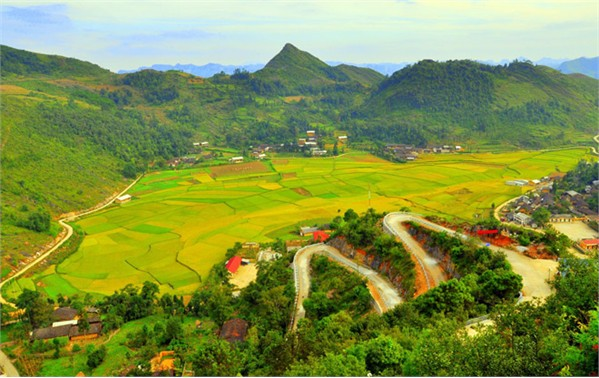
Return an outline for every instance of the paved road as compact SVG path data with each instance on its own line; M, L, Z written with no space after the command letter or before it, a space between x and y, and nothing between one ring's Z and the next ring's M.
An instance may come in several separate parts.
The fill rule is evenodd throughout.
M511 265L514 272L523 277L522 301L527 301L531 300L535 297L540 298L545 298L551 294L551 286L546 282L550 277L557 272L558 262L551 260L533 259L513 250L494 246L489 247L495 251L503 252ZM433 230L443 232L465 239L469 237L451 230L426 220L417 215L408 213L391 213L386 216L384 221L388 226L397 228L399 222L413 221ZM486 245L481 240L473 239L481 245ZM423 259L423 264L427 265L427 261ZM405 243L407 240L402 239Z
M298 321L305 316L305 310L303 306L303 301L309 296L310 288L310 268L309 264L311 257L315 254L326 255L356 271L368 280L378 295L373 295L373 298L380 297L380 301L375 300L377 312L381 313L394 307L402 302L402 300L394 286L377 272L344 256L335 248L320 243L305 247L299 250L294 257L293 265L296 290L296 308L291 327L295 331Z
M116 198L124 194L134 185L140 180L142 176L140 176L124 190L118 194L115 195L103 205L95 208L78 213L72 213L65 215L58 220L59 223L66 232L62 239L54 246L49 250L41 255L33 261L28 264L16 273L0 283L0 304L9 304L2 296L2 287L7 283L14 279L19 277L46 258L61 246L73 235L73 228L67 224L66 221L74 221L76 218L96 212L101 210L113 203Z
M10 377L20 377L20 376L17 370L12 363L8 357L4 352L0 351L0 366L4 375Z
M391 231L395 236L399 237L406 249L415 256L424 274L428 289L438 286L442 282L447 280L447 276L440 266L437 260L428 254L416 240L414 240L402 223L409 221L415 221L437 231L443 231L443 228L431 222L426 221L422 218L406 213L391 213L384 217L385 227Z

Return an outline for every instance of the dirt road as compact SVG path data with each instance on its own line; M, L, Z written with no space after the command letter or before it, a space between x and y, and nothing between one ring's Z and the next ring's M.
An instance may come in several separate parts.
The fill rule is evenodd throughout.
M503 252L511 265L514 272L523 277L522 301L527 301L531 300L535 297L540 298L545 298L551 294L551 286L545 281L557 272L558 262L550 260L533 259L515 251L504 248L494 246L490 246L491 250ZM433 230L447 233L462 238L468 238L467 236L433 223L424 219L417 215L408 213L390 213L385 218L384 222L386 226L398 231L401 222L413 221ZM422 263L428 268L435 266L422 257ZM405 243L411 239L408 233L408 239L401 239ZM399 232L395 235L402 236L406 235ZM478 241L479 245L484 245L483 241ZM434 260L429 255L428 259Z
M311 258L314 254L326 255L332 258L336 261L356 271L367 279L371 283L370 287L375 289L378 295L373 295L374 298L381 298L378 301L375 299L376 308L379 313L384 312L394 307L403 301L392 284L377 272L344 256L335 248L320 243L305 247L299 250L295 255L293 263L296 292L296 308L290 329L296 330L297 322L305 316L305 310L303 306L303 301L309 296L310 288L310 267L309 263Z

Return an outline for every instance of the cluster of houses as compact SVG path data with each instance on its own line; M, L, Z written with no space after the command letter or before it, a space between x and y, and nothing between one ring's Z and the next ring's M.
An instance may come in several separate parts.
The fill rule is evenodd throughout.
M315 130L306 130L306 138L298 138L298 145L305 150L308 150L312 156L323 156L327 154L327 150L321 149L318 145L317 136Z
M418 148L413 145L401 144L389 144L385 146L384 153L386 156L390 157L394 160L407 161L415 161L420 154L442 154L459 152L463 151L463 147L459 145L443 145L424 148Z
M86 309L86 316L87 324L83 325L78 310L68 307L59 307L53 311L52 316L54 321L51 326L33 330L30 334L31 340L41 340L52 339L60 337L68 337L70 341L87 340L96 338L100 336L102 329L102 324L98 310L92 307Z

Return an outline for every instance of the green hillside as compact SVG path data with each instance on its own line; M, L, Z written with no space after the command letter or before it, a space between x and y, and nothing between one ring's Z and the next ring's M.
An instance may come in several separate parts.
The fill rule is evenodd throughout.
M57 77L107 77L111 75L110 71L94 64L76 59L59 56L35 53L17 49L4 45L0 45L0 49L2 58L2 77L13 75L23 75L32 76L45 75Z
M332 67L307 52L303 51L288 43L276 56L267 63L265 67L252 75L252 87L260 93L271 93L293 95L336 91L349 89L358 90L363 86L370 86L381 81L385 77L371 69L355 67L344 65L336 67Z
M425 60L396 72L389 78L381 83L370 99L361 107L363 124L371 123L373 118L379 118L383 125L398 121L406 128L412 129L418 140L443 142L448 140L471 143L475 140L508 144L517 147L536 148L574 143L584 140L595 131L598 120L596 108L597 100L597 80L584 77L566 76L550 68L522 62L515 62L506 66L490 66L466 60L441 63L429 60Z

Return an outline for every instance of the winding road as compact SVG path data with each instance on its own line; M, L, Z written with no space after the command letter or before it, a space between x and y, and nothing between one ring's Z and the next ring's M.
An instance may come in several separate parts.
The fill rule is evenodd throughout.
M325 255L350 268L366 278L370 282L369 288L374 299L376 310L380 313L384 312L394 307L402 302L402 299L393 285L381 275L377 272L366 266L358 263L344 256L336 248L320 243L305 247L297 251L294 257L293 265L296 290L296 297L295 310L291 325L292 330L296 329L298 321L305 316L305 310L303 306L303 301L309 296L310 288L310 268L309 264L311 257L315 254Z
M382 313L403 302L394 286L379 273L342 255L337 249L327 245L320 243L301 248L295 255L293 262L294 277L296 290L295 309L290 328L295 331L299 320L306 316L303 301L309 296L310 288L310 270L309 261L314 254L326 255L354 270L366 278L371 284L370 289L375 301L377 312ZM435 287L448 278L437 261L424 250L417 241L413 239L402 224L406 222L413 222L437 232L445 232L450 235L466 240L472 238L429 221L416 214L408 213L394 212L386 215L383 221L383 226L385 230L399 238L409 252L415 256L426 278L428 289ZM556 261L549 260L533 259L515 251L495 246L488 246L492 250L504 253L514 272L523 278L522 301L529 301L535 298L543 299L551 295L551 287L547 281L557 270L558 265ZM477 239L471 239L483 247L487 244Z
M545 298L551 294L551 287L547 281L551 276L557 272L558 262L551 260L534 259L512 250L491 245L489 247L491 250L504 253L514 272L522 277L523 281L522 298L523 301L529 301L535 298ZM445 232L450 235L459 237L463 239L469 239L469 237L426 220L417 215L408 213L389 213L384 220L384 225L388 228L406 244L413 242L418 245L407 232L403 233L401 223L411 221L438 232ZM434 259L420 248L420 252L415 249L411 249L410 252L414 253L419 261L425 268L425 274L429 273L429 280L439 283L444 274ZM472 239L480 245L484 247L485 243L477 239Z

